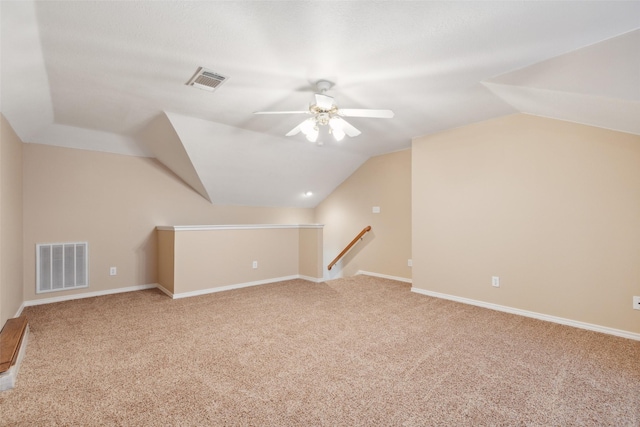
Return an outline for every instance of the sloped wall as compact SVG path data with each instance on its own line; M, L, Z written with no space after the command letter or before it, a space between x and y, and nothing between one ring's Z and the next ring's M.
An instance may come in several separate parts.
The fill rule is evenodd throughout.
M25 300L56 297L73 293L102 291L156 283L158 279L158 259L156 226L163 225L239 224L289 224L312 223L313 209L249 207L212 205L174 174L154 159L95 152L34 144L24 144L24 290ZM35 244L41 243L70 242L89 241L89 289L35 295ZM117 275L109 276L110 266L117 266Z
M412 146L413 287L419 289L486 302L636 333L640 332L640 311L632 310L632 296L640 293L640 136L522 114L517 114L415 139ZM500 288L491 287L492 276L500 276Z
M411 255L411 150L404 150L371 158L338 187L335 191L316 207L315 222L324 224L324 263L325 278L348 276L363 271L411 280L411 268L407 265ZM356 235L367 225L371 225L372 229L330 272L326 267ZM373 207L380 207L380 213L373 213Z

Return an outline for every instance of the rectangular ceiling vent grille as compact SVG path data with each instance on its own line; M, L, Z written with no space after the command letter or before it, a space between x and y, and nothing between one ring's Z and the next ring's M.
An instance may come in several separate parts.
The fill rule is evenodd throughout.
M36 286L36 293L50 292L75 288L88 287L88 242L74 243L36 244L36 265L37 269Z
M193 76L186 84L192 86L205 90L209 91L213 91L219 86L227 80L227 77L221 75L211 70L201 67L200 67Z

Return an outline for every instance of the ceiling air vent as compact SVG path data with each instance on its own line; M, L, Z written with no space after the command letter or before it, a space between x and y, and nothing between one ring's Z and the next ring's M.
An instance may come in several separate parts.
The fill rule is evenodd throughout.
M196 87L205 90L209 91L213 91L225 81L226 81L227 77L221 75L211 70L201 67L200 66L194 75L186 84L187 85Z

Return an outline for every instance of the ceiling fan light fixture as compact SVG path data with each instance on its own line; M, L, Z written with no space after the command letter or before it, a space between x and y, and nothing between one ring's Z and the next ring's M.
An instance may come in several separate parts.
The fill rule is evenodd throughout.
M343 128L343 120L337 117L332 117L329 121L329 125L330 127L333 131L342 130Z
M314 128L317 128L315 118L311 117L303 122L300 126L300 131L306 136L313 132Z
M344 122L341 118L335 117L331 117L328 123L330 128L330 132L333 136L335 140L339 142L343 139L345 135L344 128Z
M392 118L395 114L390 110L356 109L340 109L332 96L326 95L326 91L332 87L334 83L324 80L319 80L316 85L319 92L315 94L315 103L310 104L308 111L272 111L256 112L253 114L309 114L312 116L298 125L286 134L286 136L292 136L302 133L306 137L308 141L314 142L318 141L319 126L328 126L328 130L333 136L336 141L341 141L346 136L355 137L361 134L359 130L342 117L383 118ZM317 145L322 145L322 141L319 141Z
M312 142L316 142L318 138L319 132L319 130L317 126L315 126L312 130L305 134L308 141Z
M345 132L341 129L333 129L332 128L331 133L336 141L342 141L345 135Z

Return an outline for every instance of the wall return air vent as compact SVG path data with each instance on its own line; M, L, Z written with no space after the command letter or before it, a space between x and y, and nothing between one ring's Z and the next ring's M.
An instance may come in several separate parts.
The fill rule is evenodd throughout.
M197 88L209 91L213 91L228 79L228 77L219 74L211 70L207 69L203 67L199 67L194 76L185 84L187 85L197 87Z
M88 242L81 242L77 243L36 244L36 265L37 269L36 286L36 292L40 293L87 287L88 285Z

